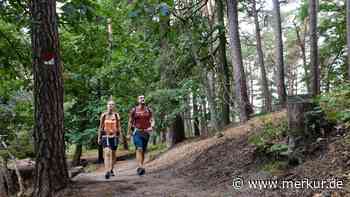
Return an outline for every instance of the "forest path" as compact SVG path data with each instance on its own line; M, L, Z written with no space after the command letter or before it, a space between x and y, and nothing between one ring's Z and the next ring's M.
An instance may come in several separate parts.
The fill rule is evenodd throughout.
M115 167L116 176L112 177L107 180L104 176L104 168L103 164L98 164L96 171L86 173L82 173L73 178L73 184L70 190L63 194L62 196L87 197L101 197L99 196L108 197L108 196L115 197L165 197L188 197L209 196L208 194L187 184L183 178L175 177L166 171L155 173L151 172L139 177L136 173L137 163L135 159L129 159L122 161L118 161Z
M98 164L96 169L91 172L82 173L74 177L70 189L66 190L62 196L67 197L97 197L101 196L106 197L194 197L202 196L207 197L218 197L247 196L251 197L266 196L280 196L279 194L273 195L269 193L263 195L258 191L255 193L245 189L239 192L232 188L233 175L243 175L265 177L265 174L257 173L255 163L254 148L248 144L248 136L252 133L257 132L257 128L261 127L266 119L277 121L281 118L285 117L285 112L278 112L263 118L254 118L245 124L228 127L222 132L223 136L215 136L203 139L199 138L186 140L167 151L161 154L151 161L146 158L146 174L143 176L136 175L137 164L134 158L129 158L119 162L115 165L116 175L107 180L104 177L104 165Z

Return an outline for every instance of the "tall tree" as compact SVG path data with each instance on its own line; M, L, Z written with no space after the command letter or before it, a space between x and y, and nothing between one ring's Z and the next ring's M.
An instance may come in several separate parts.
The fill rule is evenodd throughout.
M234 70L235 87L237 106L239 106L240 112L240 122L244 122L248 120L249 116L253 111L248 99L247 89L246 78L243 65L241 50L241 46L239 34L238 17L237 0L227 0L227 8L229 28L230 45L231 51L231 56L232 62L234 66L233 70Z
M312 95L318 95L320 92L320 81L318 59L318 48L317 21L317 0L310 0L309 3L309 11L310 25L309 23L310 29L310 59L311 81L311 85Z
M285 105L286 99L286 93L284 71L284 66L283 49L282 30L281 23L280 8L280 4L279 0L272 0L273 2L273 6L275 22L275 38L277 65L277 91L279 99L279 103L283 106Z
M163 88L168 89L175 89L177 85L176 86L176 81L170 79L168 70L170 70L171 61L168 55L169 49L169 44L170 22L170 17L169 6L165 3L161 3L159 27L160 33L160 47L161 53L160 51L161 61L160 71L161 79L163 84ZM169 147L170 147L184 140L185 138L185 134L184 121L181 113L177 113L173 121L167 129L167 142ZM175 105L179 104L177 100L173 100L169 102L171 102Z
M348 60L347 65L348 70L347 77L348 75L348 80L350 80L350 0L347 0L346 3L346 9L347 31L347 49L348 47L347 52L348 53L347 56Z
M300 48L300 51L303 62L303 67L305 75L305 82L308 94L309 93L311 93L310 81L309 72L309 67L307 63L305 44L306 42L306 37L308 25L307 20L304 20L303 25L304 26L302 32L303 30L303 36L301 36L301 30L295 22L293 20L293 25L294 25L297 38L297 42Z
M265 66L264 63L264 55L263 53L261 40L260 29L258 13L256 6L256 1L252 0L252 12L254 19L255 26L256 44L257 51L258 57L258 63L260 68L261 76L262 87L263 91L264 101L264 107L266 112L268 112L272 111L272 105L271 94L269 89Z
M34 129L35 151L36 155L35 176L33 196L38 197L42 197L53 196L59 190L67 186L69 180L65 155L64 131L63 126L63 89L62 68L59 47L59 40L56 7L56 0L50 0L44 1L38 0L33 0L31 6L31 14L32 22L31 31L33 62L34 89L35 122Z
M222 126L227 126L230 122L230 90L230 86L229 69L226 56L226 38L225 33L224 12L224 7L223 0L216 0L216 8L217 18L219 26L219 51L218 49L219 55L219 66L222 74L224 78L224 82L222 85L222 90L224 94L223 98L222 107Z

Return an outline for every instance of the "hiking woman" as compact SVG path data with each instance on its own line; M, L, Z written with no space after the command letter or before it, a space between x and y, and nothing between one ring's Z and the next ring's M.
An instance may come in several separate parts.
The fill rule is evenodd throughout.
M113 169L114 165L116 162L116 152L118 145L119 139L119 135L121 132L120 116L119 115L115 110L115 102L111 99L110 99L107 104L107 112L102 113L100 118L100 122L98 136L98 144L102 144L104 153L104 161L106 173L105 174L105 178L109 180L110 176L114 176L114 172Z

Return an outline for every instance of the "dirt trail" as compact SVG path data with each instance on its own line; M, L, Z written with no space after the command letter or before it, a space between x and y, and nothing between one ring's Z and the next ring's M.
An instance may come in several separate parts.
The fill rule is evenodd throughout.
M234 197L287 196L314 196L309 193L306 195L297 194L290 190L288 195L285 191L273 190L266 191L256 190L252 190L245 187L238 191L233 189L232 184L233 177L242 176L251 179L272 178L272 175L266 172L258 170L254 153L254 148L248 144L248 136L254 132L258 132L257 128L261 127L263 120L260 118L254 118L243 125L226 129L222 137L213 137L205 139L198 139L188 140L160 155L154 160L146 163L146 175L139 177L136 173L137 162L133 158L122 161L118 161L115 167L116 171L116 176L112 177L107 181L104 177L103 165L99 165L97 169L93 172L80 174L74 178L71 187L63 192L60 196L69 197L135 197L196 197L200 196L207 197ZM266 117L276 121L285 116L285 112L279 112Z
M136 175L136 170L137 164L134 158L130 160L120 161L116 164L116 176L112 177L107 181L104 177L104 170L103 165L99 165L96 171L89 173L83 173L73 178L73 184L71 188L59 196L90 197L99 197L101 196L106 197L110 196L117 197L184 197L213 196L218 196L217 194L209 195L205 192L193 187L187 183L183 178L175 177L170 173L165 172L159 173L148 173L143 176Z

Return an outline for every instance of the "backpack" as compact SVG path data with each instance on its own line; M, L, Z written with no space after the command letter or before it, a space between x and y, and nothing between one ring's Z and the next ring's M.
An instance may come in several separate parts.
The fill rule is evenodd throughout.
M119 113L115 112L114 115L116 119L118 122L119 125L120 123L119 121L120 119ZM102 119L102 123L104 123L106 115L108 114L106 113L104 113ZM104 135L105 135L105 133L103 129L101 134Z

